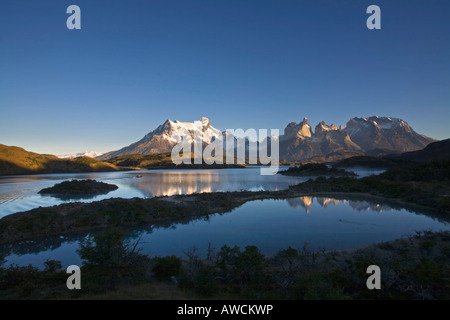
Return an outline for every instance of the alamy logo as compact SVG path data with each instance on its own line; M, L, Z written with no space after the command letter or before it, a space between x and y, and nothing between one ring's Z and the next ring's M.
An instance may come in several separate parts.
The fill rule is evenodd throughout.
M67 14L72 14L67 18L66 25L69 30L77 29L81 29L81 10L79 6L75 5L71 5L66 9Z
M375 265L369 265L366 271L367 274L371 274L368 278L366 282L366 285L369 290L377 289L381 289L381 270L379 266Z
M242 129L227 129L224 135L226 140L216 137L205 143L200 134L196 132L182 136L182 141L174 146L171 153L172 162L178 165L182 163L187 164L192 164L192 154L193 152L194 164L205 164L209 165L214 164L234 164L245 165L247 160L247 164L266 166L260 168L261 175L273 175L278 172L279 164L279 129L271 129L271 137L267 135L267 129L259 129L258 132L254 129L249 129L245 131Z
M81 289L81 272L80 268L76 265L71 265L67 268L66 272L67 274L71 274L68 278L66 282L66 285L69 290L77 289Z

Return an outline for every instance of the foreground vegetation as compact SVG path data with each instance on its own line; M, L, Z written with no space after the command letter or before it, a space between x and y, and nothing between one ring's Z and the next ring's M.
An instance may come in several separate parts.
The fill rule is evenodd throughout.
M139 242L132 243L124 241L124 233L119 229L112 228L81 242L78 252L82 260L81 290L67 290L66 285L67 275L60 262L52 260L46 262L44 271L31 266L0 268L0 299L66 299L70 298L83 299L251 299L450 299L450 232L439 233L423 232L406 238L349 251L317 252L310 251L307 247L283 249L273 256L264 256L255 245L242 248L224 246L217 251L210 247L205 258L200 258L195 249L188 250L184 256L150 257L140 253ZM381 290L368 290L366 286L368 276L366 272L368 265L378 265L381 270Z

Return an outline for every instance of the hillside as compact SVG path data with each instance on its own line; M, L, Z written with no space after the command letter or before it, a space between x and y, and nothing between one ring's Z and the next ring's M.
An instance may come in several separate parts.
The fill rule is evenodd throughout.
M450 139L440 141L432 142L424 148L420 150L398 154L392 154L381 157L359 156L350 157L334 164L335 168L356 167L385 168L386 169L407 165L411 162L441 162L450 161Z
M230 168L241 168L245 167L240 165L226 164L216 164L208 165L203 162L203 164L194 164L193 155L191 153L191 160L192 164L183 164L177 165L173 163L171 157L171 153L160 153L162 154L146 155L137 154L131 155L124 155L116 157L111 159L105 160L107 162L118 167L135 167L141 169L170 169L174 168L179 169L186 169L184 168L197 169L203 168L207 169Z
M85 157L80 157L73 159L61 159L54 155L40 154L27 151L23 148L12 146L7 146L0 143L0 175L17 175L30 174L53 173L76 173L87 172L110 171L125 170L131 168L120 168L112 164L101 161L93 158Z
M387 155L385 158L390 159L396 159L414 161L422 162L439 161L443 161L450 160L450 139L446 139L444 140L431 143L421 150L402 153L402 154Z

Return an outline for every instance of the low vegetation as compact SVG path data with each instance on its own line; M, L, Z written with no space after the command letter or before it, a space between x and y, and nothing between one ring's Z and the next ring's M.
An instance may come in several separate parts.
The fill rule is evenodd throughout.
M381 169L389 169L398 167L407 163L407 161L396 159L392 159L379 157L361 156L354 156L345 159L334 164L332 168L344 168L359 167Z
M150 257L140 253L139 240L133 243L125 241L122 227L140 224L182 221L230 211L248 201L270 198L286 198L307 195L331 195L344 198L363 196L367 198L388 199L394 204L406 207L413 205L416 211L426 210L427 214L438 213L446 220L450 220L450 161L420 162L391 160L397 162L382 174L360 178L331 176L312 179L281 191L241 192L220 192L145 199L110 199L89 203L75 202L8 215L0 219L0 243L9 244L19 241L100 229L104 231L82 241L78 252L83 261L82 290L68 291L65 285L67 276L60 262L53 260L46 261L43 271L32 266L17 266L1 267L6 261L0 255L0 299L35 298L56 299L60 298L111 299L115 298L184 299L208 298L219 299L450 299L450 232L423 232L405 238L348 251L314 252L305 248L287 248L272 256L264 256L256 246L248 246L244 248L224 246L217 251L209 246L207 257L202 258L193 250L186 251L186 257ZM378 265L382 271L382 286L380 290L368 290L366 286L368 265ZM122 162L110 165L131 165L142 164L144 160L136 158L136 162ZM323 166L310 165L301 170L325 170ZM165 162L164 157L155 161Z
M316 192L326 192L355 193L368 194L401 201L406 203L410 203L429 208L436 211L446 213L450 213L450 161L441 161L443 162L421 163L407 163L388 170L382 174L369 176L359 179L342 177L338 178L332 177L328 178L320 177L314 180L312 179L291 188L294 190L313 193Z
M389 205L409 208L429 214L437 214L446 221L450 220L450 165L448 161L428 164L416 163L407 166L389 170L379 175L361 178L335 177L311 179L285 190L252 192L248 191L234 192L221 192L157 197L149 199L134 198L130 199L113 198L90 203L73 202L51 207L41 207L25 212L8 215L0 219L0 243L9 243L54 235L65 235L114 226L128 226L161 222L174 222L184 219L193 219L211 214L228 212L248 201L261 199L298 197L308 195L322 195L347 198L354 196L374 197L391 200Z
M88 195L103 194L118 189L117 185L105 183L90 179L84 180L76 180L64 181L60 183L54 185L53 187L45 188L39 191L40 194L61 195L71 196L74 195Z
M129 226L143 224L150 224L158 222L175 221L187 218L194 218L220 212L226 212L258 195L251 192L245 192L223 193L218 193L172 196L174 197L157 197L149 199L136 198L130 199L113 198L89 203L73 202L51 207L41 207L25 212L8 215L0 219L0 243L9 243L54 235L70 234L113 226Z
M306 245L302 248L287 248L272 256L264 256L257 247L251 245L244 248L224 246L217 251L210 247L205 258L200 258L195 249L188 250L184 257L169 256L165 257L150 257L139 252L139 240L132 243L124 240L122 229L111 228L82 242L79 251L82 262L81 290L67 290L66 285L67 274L59 261L48 260L43 271L31 266L11 266L0 269L0 299L183 299L296 299L316 300L385 299L450 299L450 232L437 233L423 232L405 238L348 251L316 252L309 250ZM365 286L368 276L366 272L368 265L378 265L381 270L381 290L370 290Z
M309 163L298 166L291 167L283 171L279 171L279 174L287 175L292 176L331 176L335 177L340 176L353 177L357 175L352 172L341 169L338 169L333 167L329 167L325 164L313 163Z

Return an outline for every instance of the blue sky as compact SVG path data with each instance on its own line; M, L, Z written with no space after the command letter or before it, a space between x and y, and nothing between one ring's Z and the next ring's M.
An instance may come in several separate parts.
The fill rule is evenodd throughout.
M314 126L320 121L345 125L350 117L378 115L402 118L420 133L439 139L450 138L450 5L450 1L403 0L390 1L378 0L199 0L95 1L73 0L48 1L1 0L0 8L0 143L20 146L35 152L60 154L90 150L104 152L117 149L136 141L166 120L194 121L206 115L216 128L283 128L291 121L299 122L306 116ZM66 25L66 7L75 3L81 8L82 30L67 30ZM382 30L366 29L366 8L372 4L380 5Z

